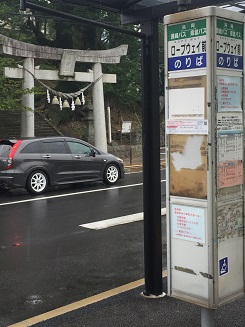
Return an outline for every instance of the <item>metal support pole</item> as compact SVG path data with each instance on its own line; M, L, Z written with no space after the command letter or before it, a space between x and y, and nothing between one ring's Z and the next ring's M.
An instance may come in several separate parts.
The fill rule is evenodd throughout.
M147 35L142 41L142 79L143 101L142 131L143 151L143 194L144 216L144 248L145 270L145 288L144 295L148 296L153 295L157 296L162 295L162 246L161 223L161 196L160 173L160 128L159 117L160 113L159 108L159 66L158 27L158 19L142 24L142 32Z
M25 11L26 9L26 0L20 0L20 9L21 11Z
M130 146L129 155L130 161L130 165L132 165L132 149Z
M22 104L26 109L21 112L21 137L34 137L34 92L30 93L29 93L22 95ZM27 69L25 70L24 68L23 73L23 84L22 86L23 90L27 89L32 90L34 87L34 59L32 58L27 58L24 60L24 64L23 67ZM29 74L30 71L33 75Z
M214 310L212 309L210 309L202 307L201 310L201 327L213 327L215 326L214 321Z
M104 102L103 86L102 75L102 67L101 63L95 63L93 66L94 81L96 81L94 85L93 86L93 96L94 118L94 125L95 141L95 145L98 149L102 151L107 152L107 148L106 127L105 117Z

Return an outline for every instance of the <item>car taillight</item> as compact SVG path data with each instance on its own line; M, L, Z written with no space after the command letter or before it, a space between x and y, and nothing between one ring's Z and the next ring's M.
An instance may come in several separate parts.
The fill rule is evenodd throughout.
M18 148L22 142L21 140L18 140L13 146L11 149L11 150L8 157L7 164L7 169L11 169L12 167L13 159L16 152Z

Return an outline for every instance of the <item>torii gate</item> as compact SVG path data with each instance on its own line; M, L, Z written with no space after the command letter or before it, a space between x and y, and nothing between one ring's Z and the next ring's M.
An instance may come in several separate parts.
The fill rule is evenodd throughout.
M103 83L116 83L116 74L102 74L102 63L113 64L119 63L122 55L127 55L128 45L122 45L116 48L105 50L77 50L56 48L44 46L35 45L22 42L6 37L0 34L0 54L17 57L25 58L23 68L13 68L5 67L4 71L5 77L23 79L23 89L32 89L34 86L34 79L41 80L55 80L83 82L94 82L93 87L94 126L95 136L95 146L101 150L107 152L106 124L105 121L104 104ZM34 93L30 93L22 96L22 106L32 109L29 111L22 111L21 118L21 137L34 137ZM42 70L35 68L34 59L58 60L61 61L60 70ZM76 62L85 62L93 64L92 71L88 72L74 72Z

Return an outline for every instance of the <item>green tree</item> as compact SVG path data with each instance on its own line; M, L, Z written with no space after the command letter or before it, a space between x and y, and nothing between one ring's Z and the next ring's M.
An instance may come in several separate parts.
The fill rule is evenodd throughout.
M0 8L0 22L1 20L0 29L1 33L7 36L31 43L47 46L78 49L107 49L116 47L122 44L128 44L128 53L126 57L122 57L120 64L112 65L103 65L103 71L106 73L113 73L117 74L117 85L111 85L109 84L105 85L105 99L119 108L131 108L140 105L141 95L141 87L140 40L129 35L99 28L56 17L49 17L45 14L38 12L28 10L24 15L19 15L19 3L15 0L10 0L5 2ZM44 0L39 0L37 4L86 18L103 22L115 25L119 25L120 23L118 14L93 9L73 4L59 2L52 0L48 1ZM75 68L81 71L86 71L92 65L84 64L78 64ZM41 66L48 64L51 68L57 66L57 62L43 63L42 61ZM130 26L125 28L137 30L139 26ZM78 89L77 85L69 85L69 88ZM57 85L57 89L62 88L62 85Z
M0 105L0 110L20 110L21 108L21 97L22 93L21 82L17 80L12 79L8 79L4 77L4 67L11 67L16 62L11 59L7 58L0 58L0 100L1 98Z

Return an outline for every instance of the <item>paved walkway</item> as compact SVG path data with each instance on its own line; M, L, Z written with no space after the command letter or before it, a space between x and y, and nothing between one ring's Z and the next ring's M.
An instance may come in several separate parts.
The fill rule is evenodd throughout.
M113 296L109 297L75 310L41 322L32 325L24 322L12 326L21 327L33 326L38 327L130 327L159 327L163 326L170 327L196 327L201 326L201 308L197 306L165 296L166 297L154 299L144 297L140 294L144 291L144 286L140 286ZM245 296L237 300L232 302L221 307L214 312L215 322L215 327L245 327ZM167 288L166 283L166 278L163 278L163 289L166 293Z

